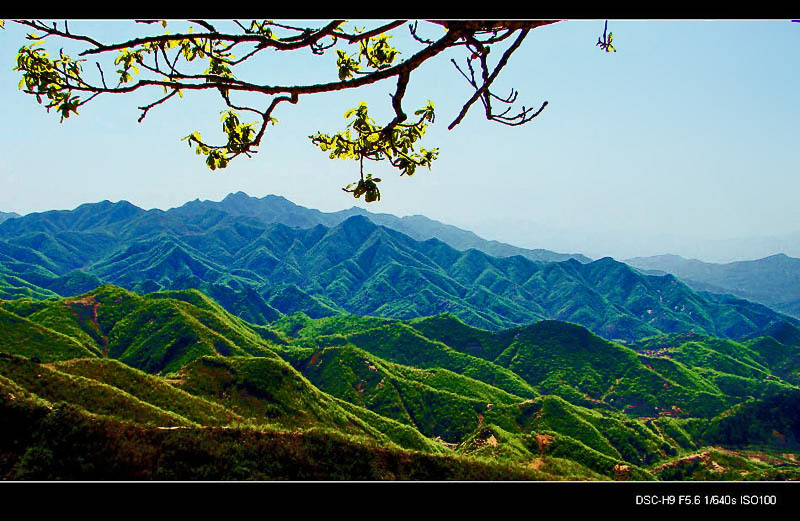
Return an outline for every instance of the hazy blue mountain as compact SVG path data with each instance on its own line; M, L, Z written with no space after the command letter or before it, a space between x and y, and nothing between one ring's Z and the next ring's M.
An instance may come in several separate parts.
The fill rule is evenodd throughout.
M1 212L0 210L0 222L2 222L8 219L13 218L21 216L20 215L14 212Z
M721 264L708 263L693 259L688 259L675 255L664 255L629 259L625 262L640 269L674 274L696 290L718 293L729 293L749 300L767 305L781 312L800 317L800 259L781 254L777 254L762 259Z
M423 241L432 238L436 238L459 250L474 248L497 257L506 257L518 255L537 261L556 262L573 258L583 263L590 262L590 258L580 254L568 254L558 253L543 249L526 249L496 241L484 239L472 232L419 215L400 217L391 214L373 213L358 207L353 207L347 210L327 213L297 205L280 196L270 195L260 198L251 197L243 192L231 193L220 202L196 200L169 211L183 215L197 215L209 208L221 210L232 215L253 217L267 224L278 223L293 227L309 228L320 224L328 227L337 225L346 219L355 215L363 215L376 224L399 231L417 240Z

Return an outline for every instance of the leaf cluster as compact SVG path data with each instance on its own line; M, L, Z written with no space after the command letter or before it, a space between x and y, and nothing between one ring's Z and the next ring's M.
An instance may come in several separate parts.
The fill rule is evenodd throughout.
M388 41L392 36L384 34L374 37L369 37L360 41L359 48L359 52L351 55L340 49L336 49L338 74L339 80L344 81L352 78L358 74L369 74L362 71L362 58L367 66L374 70L382 70L391 66L397 57L401 54L399 50L391 46Z
M607 53L612 51L616 54L616 50L612 44L613 40L613 33L607 33L607 28L608 22L606 21L604 28L604 32L602 36L598 38L597 46L599 47Z
M196 155L206 155L206 165L212 170L219 168L226 168L230 160L242 153L247 153L248 148L252 145L255 132L253 127L257 124L253 122L244 124L240 122L237 112L233 110L222 111L222 129L228 140L225 146L214 146L206 144L203 140L199 132L194 132L181 139L187 141L190 148L196 143Z
M376 183L381 180L363 172L363 159L375 161L388 160L391 165L401 171L401 175L413 175L419 167L431 167L432 163L438 156L438 149L415 148L416 144L425 134L428 124L435 121L434 103L430 100L427 105L416 111L415 115L419 116L418 121L406 124L395 121L384 127L376 124L369 116L367 103L361 102L358 107L348 110L343 116L350 121L344 131L331 135L319 132L309 138L323 151L329 151L330 159L352 159L361 162L361 179L342 189L358 198L363 194L367 203L381 199Z
M77 114L77 109L82 103L79 96L73 95L70 80L80 83L82 67L80 63L87 60L75 60L61 50L57 59L51 59L49 54L43 47L38 46L42 42L36 35L30 34L27 38L35 40L32 44L21 47L18 52L16 59L17 65L13 70L23 72L23 76L19 83L18 87L26 92L35 96L38 103L42 105L42 97L45 96L50 102L45 105L48 111L54 107L61 115L61 121L69 117L71 112Z

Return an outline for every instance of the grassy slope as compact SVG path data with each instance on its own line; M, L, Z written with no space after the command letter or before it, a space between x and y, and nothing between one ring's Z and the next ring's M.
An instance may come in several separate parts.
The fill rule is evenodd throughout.
M96 380L63 372L49 366L36 363L22 357L0 353L0 374L18 385L50 402L67 402L93 413L117 417L143 424L158 426L179 426L198 425L180 415L161 409L118 388Z
M199 425L217 426L248 422L245 418L213 402L190 394L160 378L130 367L118 361L109 359L75 359L54 364L53 368L61 372L92 379L114 387L163 410L177 414Z
M7 352L29 353L51 362L46 346L55 344L57 338L73 347L61 350L66 358L104 354L151 373L168 373L201 356L216 355L250 355L267 357L276 356L268 347L274 343L282 341L278 334L270 335L268 329L263 327L257 331L197 291L159 293L152 296L141 296L113 286L103 286L84 295L38 304L24 303L8 306L27 314L26 318L12 315L0 307L0 327L7 331L5 338Z
M6 310L4 306L0 306L0 350L5 353L13 353L28 357L36 357L45 362L81 357L98 356L97 351L72 337L36 323Z
M175 385L192 394L217 403L257 424L270 424L292 429L306 429L320 426L355 435L363 436L402 446L438 451L440 447L429 442L417 432L412 432L393 422L379 419L365 411L355 411L350 407L344 407L334 398L320 391L286 362L276 358L238 357L206 357L189 364L176 374Z
M230 429L193 427L163 430L112 418L92 415L68 405L55 405L26 392L0 376L0 420L5 427L0 442L0 476L5 479L78 480L158 479L163 480L228 480L232 479L291 480L345 479L350 480L397 479L432 480L457 479L505 480L512 479L543 480L559 479L561 475L533 469L453 455L435 455L378 446L335 432L316 430L300 433L269 429L234 428Z

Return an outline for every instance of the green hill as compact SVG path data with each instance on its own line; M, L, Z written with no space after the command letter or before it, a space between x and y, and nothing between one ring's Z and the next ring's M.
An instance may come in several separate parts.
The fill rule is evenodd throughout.
M39 303L37 309L23 317L4 310L29 307L33 304L8 304L0 307L0 327L3 327L5 351L36 356L46 361L76 356L101 355L120 360L128 365L153 373L175 371L197 357L212 355L238 355L277 356L268 349L271 342L243 322L197 291L160 293L143 297L114 286L103 286L91 292L77 297ZM65 342L70 346L69 355L50 355L50 346L57 342ZM272 339L279 342L279 337L275 334Z
M4 302L0 307L0 352L17 354L31 358L35 357L47 362L74 358L100 355L97 349L93 349L73 338L37 323L7 310Z
M445 479L453 477L646 480L681 476L706 480L726 456L730 466L755 479L795 475L786 458L748 467L741 453L799 452L795 413L799 388L792 384L796 348L768 336L740 342L695 334L662 335L623 345L603 339L580 325L550 320L499 331L476 329L450 314L402 320L342 314L316 318L300 313L282 316L268 326L249 324L198 290L171 290L142 295L108 284L83 295L51 300L18 299L0 302L0 415L12 424L0 441L0 472L13 479L55 476L77 479L160 478L166 479L347 478ZM785 327L775 334L790 344L794 338ZM315 472L309 465L312 457L325 457ZM70 434L59 438L52 428L67 429ZM383 468L386 459L407 462ZM110 461L109 443L119 454ZM189 467L193 457L207 463ZM79 461L70 451L85 451ZM342 453L362 459L347 462ZM429 470L408 470L419 463Z

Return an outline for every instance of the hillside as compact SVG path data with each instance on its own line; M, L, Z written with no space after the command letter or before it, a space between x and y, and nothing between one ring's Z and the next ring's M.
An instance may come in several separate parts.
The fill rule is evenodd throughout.
M700 479L702 468L685 466L692 454L712 443L736 451L795 451L796 427L788 416L800 394L793 382L800 374L798 331L788 325L742 343L711 337L676 335L655 337L626 346L600 338L579 325L550 321L495 332L473 328L449 314L402 321L345 314L314 319L300 313L282 317L265 327L245 322L196 289L139 295L110 285L82 295L48 301L22 299L0 302L0 384L3 403L0 412L13 428L1 440L3 475L17 479L54 476L88 479L102 477L283 479L307 476L338 479L483 477L489 479L628 479L649 480L682 472ZM793 476L796 468L783 460L752 469L752 477ZM306 449L325 459L317 473L295 474L288 467L306 468ZM388 473L374 470L374 462L388 459L408 462ZM58 442L43 425L72 429L70 437ZM210 463L190 471L180 463L190 454ZM77 464L66 450L84 450L92 464ZM422 474L404 472L414 461L429 467ZM341 450L358 459L346 463L328 450ZM235 469L225 463L235 453L246 462ZM122 455L109 464L108 443ZM186 444L179 455L172 452L178 440ZM101 462L111 465L102 471L92 466ZM742 431L742 422L759 428Z
M447 454L440 455L366 443L357 438L319 429L298 433L266 427L257 429L245 427L155 427L110 416L99 416L65 403L53 404L0 377L0 417L5 427L0 443L0 475L3 479L22 480L376 480L442 480L555 480L564 478L556 471L539 470ZM593 477L585 469L580 477ZM573 465L572 472L583 467Z
M195 290L157 293L143 297L115 286L102 286L89 293L72 298L38 302L25 299L0 303L0 315L4 332L2 347L5 352L37 357L45 362L90 355L117 359L131 366L153 373L170 372L199 357L211 355L240 355L275 356L268 348L270 343L240 319L223 310L220 306Z

